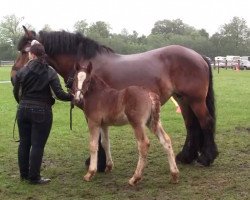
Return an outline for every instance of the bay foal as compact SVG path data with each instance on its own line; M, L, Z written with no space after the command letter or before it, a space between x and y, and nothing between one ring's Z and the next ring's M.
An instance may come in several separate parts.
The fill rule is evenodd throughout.
M160 121L160 101L158 95L140 87L136 86L131 86L119 91L108 86L104 81L94 74L91 74L92 66L91 61L88 66L84 68L78 67L73 88L75 95L75 104L82 104L82 106L87 120L90 133L90 141L89 145L90 153L90 165L87 173L84 177L85 181L90 181L97 171L97 157L99 133L101 127L103 131L101 133L102 145L105 151L106 157L106 172L112 171L113 163L110 150L110 145L108 133L108 126L115 125L124 125L129 123L133 128L138 147L139 154L139 158L136 169L133 176L129 179L129 184L133 186L142 179L143 171L145 167L149 146L149 140L145 132L145 128L146 126L156 135L166 152L170 166L171 178L171 182L177 183L178 181L179 172L175 160L175 158L170 138L166 133L163 128Z

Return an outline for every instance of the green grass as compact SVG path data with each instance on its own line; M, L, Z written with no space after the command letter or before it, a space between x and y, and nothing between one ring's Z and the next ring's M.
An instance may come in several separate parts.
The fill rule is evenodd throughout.
M250 181L250 71L244 71L236 72L232 70L221 70L219 74L214 70L214 85L216 97L217 117L217 128L216 139L220 154L211 167L206 168L195 165L178 165L181 175L179 185L169 184L169 169L166 157L161 146L152 134L148 134L151 142L150 150L143 180L135 187L128 186L127 182L134 172L137 161L137 149L132 130L129 126L111 128L111 149L115 166L113 171L108 174L97 174L91 182L85 182L81 179L86 172L84 161L88 156L88 132L82 112L76 108L73 112L73 131L69 131L69 104L57 101L53 108L54 112L54 124L45 150L44 161L42 167L42 174L53 179L50 184L42 186L35 186L19 181L19 175L17 163L17 150L18 144L12 139L12 130L17 106L12 95L12 87L11 83L0 84L0 199L6 200L11 199L75 199L154 199L158 200L167 199L222 199L226 200L241 199L249 199ZM181 115L175 113L174 105L169 101L162 109L161 117L164 128L172 138L175 153L180 152L186 136L183 121ZM10 67L0 68L0 80L9 80ZM16 128L15 137L19 136Z

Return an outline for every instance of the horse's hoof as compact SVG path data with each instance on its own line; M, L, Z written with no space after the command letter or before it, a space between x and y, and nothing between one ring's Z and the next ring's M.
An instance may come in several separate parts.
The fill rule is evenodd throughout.
M91 180L89 176L90 175L85 175L83 178L84 180L89 182Z
M203 166L207 167L210 166L211 162L212 163L211 159L206 156L205 154L202 154L198 156L197 163L198 163Z
M198 156L197 161L200 165L207 167L211 165L214 161L217 156L218 156L218 152L216 147L214 150L208 149L211 151L202 151L200 155Z
M129 181L129 185L132 186L134 186L142 179L138 177L139 178L136 178L132 177Z
M105 171L105 173L108 173L112 171L113 167L113 165L107 165Z
M196 157L195 155L191 155L187 153L179 152L176 157L176 161L177 163L188 164L192 163L194 161Z
M174 172L172 173L171 174L170 183L175 184L177 184L179 181L179 172Z

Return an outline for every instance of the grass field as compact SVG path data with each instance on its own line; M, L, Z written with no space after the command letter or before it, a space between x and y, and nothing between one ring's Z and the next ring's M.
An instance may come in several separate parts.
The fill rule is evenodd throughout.
M137 161L137 149L132 131L129 126L111 128L111 149L115 166L112 172L108 174L97 174L91 182L83 182L82 177L86 172L84 161L88 156L88 132L82 112L76 108L73 112L73 131L69 131L69 104L57 101L53 108L54 112L54 123L45 151L41 174L52 179L50 184L42 186L30 185L24 182L20 182L17 163L17 151L18 143L12 139L12 130L17 106L12 94L12 86L9 82L0 84L0 200L17 199L37 200L50 199L96 199L100 200L113 199L159 200L172 199L176 200L189 199L197 200L210 199L221 199L225 200L242 199L250 199L250 75L250 71L242 71L238 72L222 69L219 74L214 70L214 86L216 98L217 118L217 124L216 139L220 154L211 167L206 168L195 165L178 165L181 175L179 184L169 184L169 169L166 156L161 146L152 134L148 134L151 142L147 165L143 180L135 187L130 187L127 183L134 171ZM163 125L172 138L175 153L180 151L184 142L186 134L182 118L180 114L175 113L175 106L169 101L162 109L161 116ZM0 72L0 81L9 80L10 67L1 67ZM18 138L18 133L16 128L14 137Z

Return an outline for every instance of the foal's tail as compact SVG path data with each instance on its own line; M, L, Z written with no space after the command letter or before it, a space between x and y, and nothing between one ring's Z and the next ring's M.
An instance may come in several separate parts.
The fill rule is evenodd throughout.
M209 82L208 91L206 99L206 104L210 114L213 119L213 124L210 124L213 126L209 128L211 128L211 131L214 135L215 131L216 121L215 104L214 94L213 85L213 77L211 65L208 59L204 56L203 57L203 58L207 63L209 67Z
M160 118L160 111L161 105L159 96L155 93L149 92L149 96L151 100L152 104L151 113L150 117L149 126L150 130L151 130L155 133L157 129L157 126L159 122Z

